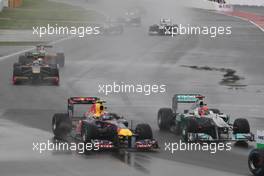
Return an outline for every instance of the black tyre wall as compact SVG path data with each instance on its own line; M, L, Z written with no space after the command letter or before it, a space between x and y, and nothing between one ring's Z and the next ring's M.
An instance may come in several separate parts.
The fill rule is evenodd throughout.
M161 130L168 130L172 123L173 119L173 114L172 109L168 108L161 108L158 112L158 125ZM160 119L160 124L159 122Z
M56 138L64 138L69 132L70 134L70 132L72 128L72 124L70 119L67 114L54 114L53 118L52 119L52 129L54 134ZM54 128L54 123L56 126L56 128Z
M136 139L140 140L149 139L153 139L153 135L152 130L150 126L151 125L145 124L138 124L135 129L135 131L138 136L138 138Z
M250 170L254 175L255 176L263 176L264 174L264 149L260 150L261 149L256 149L252 150L248 158L248 165Z
M233 126L233 130L234 134L239 133L250 133L250 127L249 123L247 119L239 118L241 119L236 119L234 122Z

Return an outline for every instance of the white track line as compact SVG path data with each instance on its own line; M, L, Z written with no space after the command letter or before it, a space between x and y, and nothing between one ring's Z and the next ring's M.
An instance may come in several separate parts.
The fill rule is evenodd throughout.
M264 28L261 27L261 26L254 22L250 20L249 21L249 22L256 26L263 32L264 32Z

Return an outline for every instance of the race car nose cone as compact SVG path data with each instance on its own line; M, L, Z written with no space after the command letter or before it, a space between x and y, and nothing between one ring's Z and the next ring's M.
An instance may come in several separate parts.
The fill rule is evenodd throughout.
M121 136L132 136L133 135L131 131L128 129L121 129L118 131L118 135Z

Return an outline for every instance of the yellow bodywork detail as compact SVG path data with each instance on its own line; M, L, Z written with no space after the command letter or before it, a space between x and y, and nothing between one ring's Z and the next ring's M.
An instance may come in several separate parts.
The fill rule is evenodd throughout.
M128 136L128 137L133 135L134 134L130 131L132 130L126 129L120 129L118 132L118 136Z
M104 109L105 109L103 105L101 104L103 103L100 103L96 102L95 107L95 116L98 117L99 117L104 113Z

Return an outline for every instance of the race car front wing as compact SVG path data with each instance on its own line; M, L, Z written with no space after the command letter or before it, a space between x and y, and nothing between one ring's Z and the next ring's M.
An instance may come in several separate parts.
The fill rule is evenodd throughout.
M217 139L216 139L209 135L205 133L188 133L187 136L187 140L190 142L201 142L199 141L206 142L220 141L224 141L237 142L242 141L247 142L256 140L254 134L250 133L238 133L230 135L222 136Z

